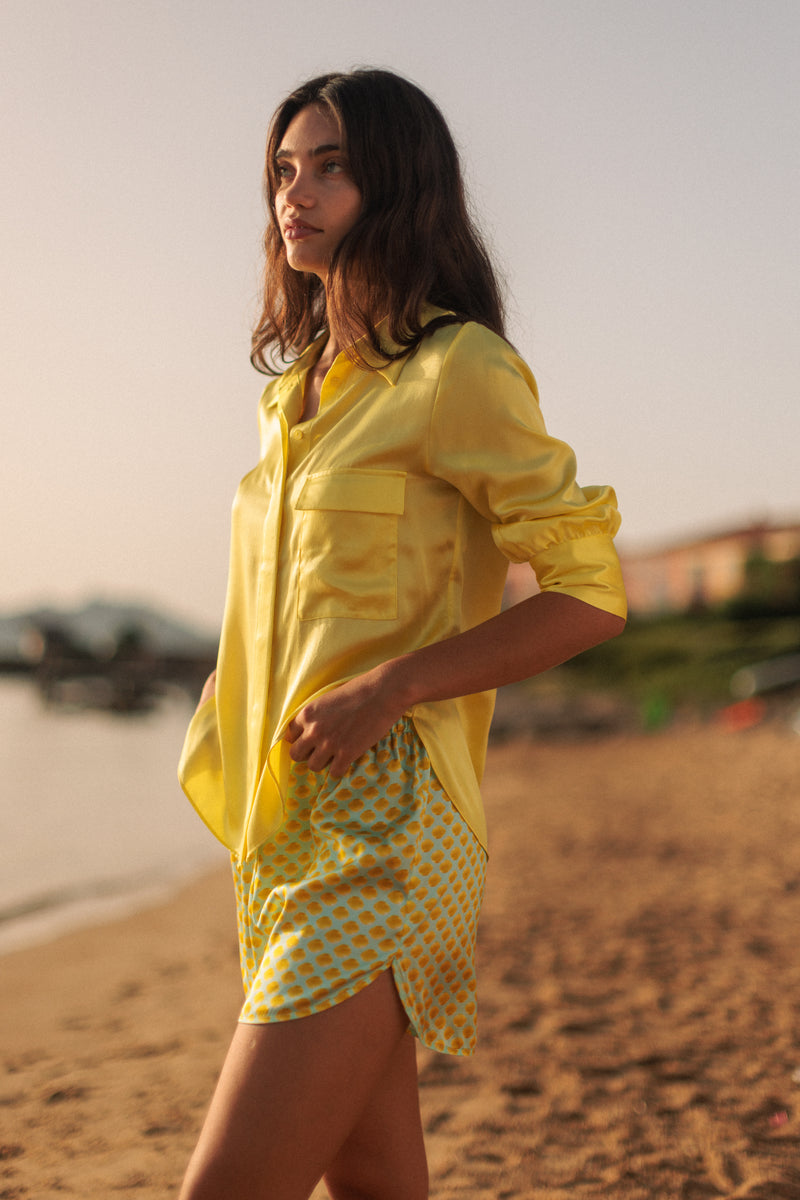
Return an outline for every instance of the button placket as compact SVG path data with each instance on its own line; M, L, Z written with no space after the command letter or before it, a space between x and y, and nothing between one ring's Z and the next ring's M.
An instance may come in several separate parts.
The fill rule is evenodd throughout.
M256 602L256 622L253 651L254 675L248 741L251 748L250 775L251 796L257 787L260 774L264 735L269 712L272 648L278 580L279 550L288 459L288 428L284 413L279 411L281 452L280 467L272 475L268 482L271 494L262 529L261 561Z

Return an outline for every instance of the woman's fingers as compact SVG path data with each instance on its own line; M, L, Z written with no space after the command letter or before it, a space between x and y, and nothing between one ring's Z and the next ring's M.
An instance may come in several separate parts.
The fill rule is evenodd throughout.
M207 678L203 686L197 707L199 709L209 699L215 694L216 674L216 669Z
M354 762L385 735L402 713L402 709L386 702L372 675L367 673L313 699L295 715L286 727L284 738L291 745L290 754L293 761L304 762L316 773L328 769L334 779L343 777Z
M316 731L316 726L312 723L305 727L302 721L302 712L288 724L283 739L291 745L290 755L293 760L299 762L306 762L310 769L316 772L324 770L333 759L334 753L328 740L320 737Z
M285 739L290 745L290 757L296 762L305 762L312 771L319 773L329 768L332 778L341 778L347 771L351 761L358 757L364 750L360 748L354 749L349 759L347 752L342 752L342 748L333 744L328 739L317 740L309 730L302 731L297 728L287 727Z

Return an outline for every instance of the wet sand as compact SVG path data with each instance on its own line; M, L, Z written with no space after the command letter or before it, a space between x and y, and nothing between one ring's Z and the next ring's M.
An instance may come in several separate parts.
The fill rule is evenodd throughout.
M519 738L491 749L485 789L492 838L490 871L479 945L480 1045L471 1061L420 1052L421 1092L435 1199L568 1198L800 1200L800 738L775 723L737 732L717 725L668 730L654 735L546 745ZM144 1200L173 1196L188 1158L238 1011L240 992L230 881L225 870L202 879L159 908L0 958L0 1198L109 1197L129 1192Z

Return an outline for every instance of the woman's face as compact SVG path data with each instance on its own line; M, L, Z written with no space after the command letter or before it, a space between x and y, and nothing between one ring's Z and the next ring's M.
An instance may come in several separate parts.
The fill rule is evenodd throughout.
M358 218L361 210L361 193L352 178L338 123L327 110L309 105L300 111L289 124L276 154L274 169L277 182L275 210L289 265L298 271L316 274L325 285L332 255Z

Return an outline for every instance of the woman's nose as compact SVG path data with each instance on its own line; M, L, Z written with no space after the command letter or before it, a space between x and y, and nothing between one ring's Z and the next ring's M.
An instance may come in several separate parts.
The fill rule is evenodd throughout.
M305 207L313 203L313 196L306 173L299 170L283 189L284 199L291 204L300 204Z

